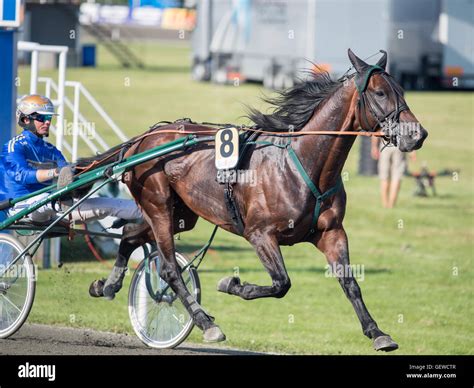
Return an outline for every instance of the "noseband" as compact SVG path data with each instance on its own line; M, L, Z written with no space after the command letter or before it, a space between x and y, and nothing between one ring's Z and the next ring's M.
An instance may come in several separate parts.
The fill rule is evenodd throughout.
M357 74L354 80L359 96L358 102L359 116L361 119L361 128L366 131L373 132L379 127L384 131L384 139L387 143L386 145L391 144L397 146L397 139L400 134L399 121L400 113L410 108L403 102L403 91L384 70L384 69L378 66L372 66L361 76ZM373 97L366 92L367 87L370 77L375 73L379 73L389 86L395 99L395 108L386 114L381 107ZM370 126L366 107L369 110L376 122L372 127Z

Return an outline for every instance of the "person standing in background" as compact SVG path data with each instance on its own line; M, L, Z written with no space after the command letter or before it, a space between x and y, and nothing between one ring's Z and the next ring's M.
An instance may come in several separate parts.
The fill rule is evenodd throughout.
M371 155L373 159L378 160L378 172L380 180L380 185L382 206L385 208L393 208L396 204L401 184L401 180L407 167L407 161L406 154L402 152L396 147L386 147L381 153L381 143L379 137L372 137L371 148ZM416 156L415 152L411 152L411 161L416 161Z

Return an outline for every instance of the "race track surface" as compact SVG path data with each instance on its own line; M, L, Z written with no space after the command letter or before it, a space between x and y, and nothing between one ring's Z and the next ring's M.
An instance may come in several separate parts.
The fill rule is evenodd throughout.
M195 344L183 343L176 349L153 349L146 346L134 335L116 334L96 331L89 329L80 329L34 324L25 324L17 333L6 339L0 339L0 355L256 355L261 353L250 352L226 348Z

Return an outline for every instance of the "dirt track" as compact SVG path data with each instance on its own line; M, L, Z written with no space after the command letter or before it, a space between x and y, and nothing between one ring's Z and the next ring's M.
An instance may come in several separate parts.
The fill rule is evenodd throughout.
M147 348L138 338L133 335L116 334L96 331L88 329L79 329L33 324L25 324L17 333L6 339L0 340L0 355L254 355L258 353L200 345L184 343L174 350L165 349L165 350Z

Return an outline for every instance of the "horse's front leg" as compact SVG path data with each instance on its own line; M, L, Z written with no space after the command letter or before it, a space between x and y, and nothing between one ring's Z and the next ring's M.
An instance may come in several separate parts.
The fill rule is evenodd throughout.
M277 239L272 235L264 233L258 231L253 233L247 238L254 247L262 263L272 279L272 286L261 286L247 283L241 284L239 277L226 277L219 282L217 288L219 291L239 296L244 299L248 300L266 297L272 297L281 298L287 293L291 286L290 280L286 270Z
M172 202L169 192L161 195L156 195L147 200L143 200L141 204L144 211L145 218L152 228L160 258L160 276L171 288L179 298L192 318L194 322L203 332L203 338L205 342L219 342L225 340L225 336L219 327L214 322L214 318L207 314L195 298L188 290L182 277L180 268L175 255Z
M361 323L363 332L368 337L373 339L375 350L393 351L397 349L398 345L392 340L390 336L382 332L378 327L375 321L369 313L363 301L360 288L350 269L350 264L347 235L342 227L337 229L333 229L323 232L314 242L318 249L324 253L331 268L334 274L337 278L346 295L352 304Z

